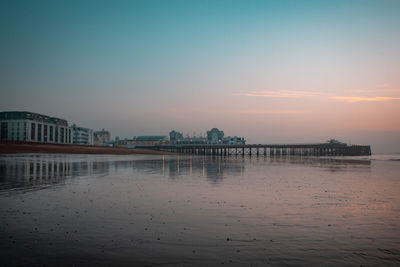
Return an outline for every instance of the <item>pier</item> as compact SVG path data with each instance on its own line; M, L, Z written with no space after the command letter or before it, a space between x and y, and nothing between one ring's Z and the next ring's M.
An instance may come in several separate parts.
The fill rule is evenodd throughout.
M150 147L142 147L144 148L177 153L202 155L225 156L234 155L267 156L366 156L371 155L371 147L368 145L354 145L340 144L323 143L319 144L242 144L238 145L216 144L188 144L170 145L172 144L157 145Z

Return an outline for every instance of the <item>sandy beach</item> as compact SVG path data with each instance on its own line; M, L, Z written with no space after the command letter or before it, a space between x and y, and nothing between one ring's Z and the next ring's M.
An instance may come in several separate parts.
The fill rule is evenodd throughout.
M144 149L126 148L101 147L95 146L74 145L64 144L48 144L29 142L12 142L2 141L0 144L0 154L8 154L31 153L52 153L75 154L100 154L119 155L142 154L153 154L157 155L166 154L172 154L167 152L156 151Z

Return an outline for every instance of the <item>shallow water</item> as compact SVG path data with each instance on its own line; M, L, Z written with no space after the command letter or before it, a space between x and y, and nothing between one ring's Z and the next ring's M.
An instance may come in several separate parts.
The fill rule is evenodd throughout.
M78 155L43 155L14 155L0 157L0 254L3 265L106 266L130 265L141 266L201 266L205 265L260 266L270 265L359 266L398 266L400 262L400 162L395 160L373 160L362 158L290 158L208 157L135 155L130 156Z

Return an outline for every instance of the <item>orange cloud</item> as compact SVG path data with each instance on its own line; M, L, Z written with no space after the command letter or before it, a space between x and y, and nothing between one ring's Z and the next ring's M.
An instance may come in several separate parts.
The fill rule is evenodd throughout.
M332 96L329 98L346 102L379 102L383 101L400 100L400 97L391 97L377 96L373 97L355 96Z
M310 112L311 111L303 110L295 110L277 109L266 109L262 110L242 110L232 111L232 113L247 114L294 114L292 115L301 114L305 114Z
M400 92L400 88L396 88L386 89L378 88L380 89L357 89L351 90L352 92L357 93L377 93L381 92L390 93L398 93Z
M300 98L317 97L320 99L332 99L336 100L350 103L357 102L380 102L387 101L400 100L400 97L386 96L366 96L361 95L357 96L358 95L348 96L339 96L331 95L310 91L300 91L278 90L263 90L259 91L254 91L243 94L246 96L253 97L260 97L283 98ZM363 93L369 93L376 92L373 90L352 90L352 92ZM398 89L391 89L390 92L397 92Z

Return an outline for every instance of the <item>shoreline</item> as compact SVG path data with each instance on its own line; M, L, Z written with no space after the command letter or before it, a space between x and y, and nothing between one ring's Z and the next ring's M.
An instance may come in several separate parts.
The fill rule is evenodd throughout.
M143 154L166 155L173 155L174 153L162 151L157 151L149 149L124 148L120 148L97 146L82 145L64 144L55 144L41 143L29 142L7 141L0 141L0 155L9 154L36 153L63 154L89 154L120 155Z

